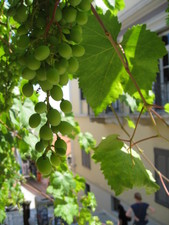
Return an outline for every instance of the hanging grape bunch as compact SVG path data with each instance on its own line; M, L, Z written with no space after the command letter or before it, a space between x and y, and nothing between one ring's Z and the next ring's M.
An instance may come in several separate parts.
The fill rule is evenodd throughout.
M34 91L34 85L39 84L40 88L46 93L46 100L43 102L38 102L35 106L35 112L29 117L29 124L31 128L37 128L41 123L41 114L46 114L46 122L40 127L39 134L39 140L34 147L36 151L42 155L37 160L37 167L42 174L47 175L52 171L52 168L58 166L65 157L67 146L64 140L59 137L59 134L68 135L72 132L72 125L61 119L61 112L66 114L72 112L72 106L70 102L63 98L63 94L62 87L68 83L69 78L69 74L74 75L78 70L79 65L78 58L82 56L85 52L85 48L81 45L83 30L83 25L87 23L91 0L44 1L24 0L26 1L9 1L11 4L8 10L8 15L13 16L14 20L19 24L16 35L14 38L15 46L15 54L17 55L17 59L22 69L22 77L27 81L22 88L22 92L25 97L31 97ZM60 101L60 111L51 107L49 100L50 96L54 101ZM53 136L54 132L57 136L57 139L53 145Z

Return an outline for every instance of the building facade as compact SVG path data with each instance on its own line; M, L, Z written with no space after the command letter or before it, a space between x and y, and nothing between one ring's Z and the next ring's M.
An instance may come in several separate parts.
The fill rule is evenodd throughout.
M112 215L117 216L117 206L120 200L126 209L127 209L134 200L133 195L135 191L141 192L144 200L154 207L156 212L149 218L153 220L152 224L167 225L169 224L169 197L162 186L159 178L149 164L143 160L145 165L153 174L161 188L157 193L148 196L143 189L135 189L126 191L119 196L115 196L114 193L107 184L107 182L101 172L99 164L95 164L90 155L85 153L79 146L78 141L74 141L71 143L72 155L72 169L74 173L77 173L86 179L86 190L94 192L98 203L97 211L105 211ZM169 28L166 24L166 16L167 0L126 0L126 6L125 10L119 13L119 21L122 22L122 30L120 34L122 36L128 28L135 24L146 23L148 29L157 32L158 35L161 36L166 45L166 48L169 52ZM98 145L102 138L114 133L122 134L122 132L116 120L116 119L108 108L96 118L87 103L81 91L78 86L78 82L74 79L70 84L70 99L72 103L76 121L78 121L82 132L88 132L92 133ZM165 176L169 178L169 147L168 142L163 139L157 138L159 139L151 139L140 144L140 146L146 153L146 154L151 161ZM159 60L159 64L160 72L157 76L157 82L152 86L156 96L155 100L157 105L163 105L169 101L169 57L168 53L164 58ZM154 135L154 128L148 115L144 114L141 120L136 133L136 140ZM129 114L132 119L136 121L138 115L130 112L129 108L117 101L113 106L121 121L124 127L130 132L125 119L125 116ZM159 133L168 139L168 127L161 122L157 120ZM169 116L162 114L167 122L169 120ZM167 188L169 189L169 184L166 183Z

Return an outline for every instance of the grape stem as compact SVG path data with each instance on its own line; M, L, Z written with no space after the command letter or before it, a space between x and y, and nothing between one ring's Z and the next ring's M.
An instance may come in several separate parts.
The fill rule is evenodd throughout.
M53 23L56 12L56 10L60 1L61 0L56 0L53 11L51 20L49 22L46 27L45 33L45 37L47 37L49 31L52 24Z
M146 100L145 99L135 79L131 73L130 68L129 70L127 59L125 53L124 55L124 51L121 45L117 44L113 39L111 35L107 30L101 19L95 9L91 3L91 9L94 15L98 21L105 34L110 42L114 48L114 50L115 50L123 65L126 71L131 79L137 90L145 106L147 106Z

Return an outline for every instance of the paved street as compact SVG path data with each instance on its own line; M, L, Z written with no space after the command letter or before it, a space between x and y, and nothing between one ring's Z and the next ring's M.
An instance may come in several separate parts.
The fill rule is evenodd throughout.
M40 182L34 182L36 181L30 179L27 184L22 185L22 192L24 193L25 199L26 201L30 201L30 212L29 225L38 225L37 218L37 214L36 205L39 200L37 199L44 199L47 203L49 205L47 208L48 218L48 225L60 225L60 223L55 224L54 219L53 211L53 207L51 202L49 198L48 200L46 197L46 189L48 184L48 180L45 180L45 179ZM24 225L23 212L22 208L20 211L13 211L7 212L7 217L5 223L2 225ZM117 220L116 218L109 215L105 212L102 212L104 211L96 213L96 214L104 224L106 221L107 220L114 222L114 225L117 225ZM45 223L41 225L46 225L47 223Z
M30 212L29 225L38 225L37 219L37 217L41 215L47 215L48 218L46 218L46 223L40 223L39 225L60 225L60 223L55 223L54 221L53 208L51 200L47 198L46 191L46 189L48 185L48 180L46 179L41 180L41 182L38 182L30 179L27 183L22 185L22 192L24 193L25 199L26 201L30 201ZM26 225L24 224L23 215L23 211L22 209L19 211L13 211L7 212L7 218L4 224L2 225ZM117 225L117 217L115 216L110 215L103 211L99 212L96 212L95 215L99 217L103 224L106 224L107 219L108 220L112 221L115 225ZM160 224L150 220L149 225L164 225L164 224ZM38 212L38 216L37 215L37 208L41 209ZM43 204L43 207L39 206ZM46 212L43 211L46 209ZM133 224L129 223L129 225ZM48 224L47 222L48 219Z

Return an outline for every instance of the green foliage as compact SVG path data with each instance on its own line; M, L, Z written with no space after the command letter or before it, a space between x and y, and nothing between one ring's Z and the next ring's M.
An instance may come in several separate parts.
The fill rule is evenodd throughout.
M101 169L110 186L117 195L128 189L135 187L144 187L149 194L159 189L150 172L146 170L139 155L118 139L118 135L110 135L97 146L93 137L89 132L82 133L78 124L74 119L71 103L63 98L62 87L67 84L69 80L74 78L79 80L79 85L82 89L87 102L97 115L118 99L129 106L132 111L147 112L153 105L155 96L151 90L158 71L158 59L164 56L166 52L164 44L156 34L147 30L145 25L135 25L125 33L120 47L117 40L121 30L121 26L116 16L118 12L124 8L124 0L113 1L107 0L102 1L107 7L107 11L104 15L102 10L98 9L99 16L91 4L91 0L67 0L55 2L51 1L47 6L45 1L38 1L38 5L34 0L11 0L0 3L0 132L0 224L5 219L5 206L11 205L18 205L23 199L20 189L20 182L22 178L19 172L20 168L15 159L13 148L18 150L23 160L29 158L37 162L38 169L46 176L50 176L50 185L47 192L54 197L54 212L56 216L61 216L70 225L76 217L78 224L101 225L99 218L91 216L96 207L96 202L93 194L89 193L80 199L83 208L80 208L77 195L85 189L85 180L76 174L75 178L69 170L66 159L66 145L62 146L53 145L53 134L57 134L57 140L61 134L73 139L77 138L81 147L88 153L92 148L94 152L93 159L101 165ZM50 106L50 96L56 101L60 101L60 112ZM46 95L44 102L38 102L38 90L44 91ZM137 129L132 120L127 116L128 127ZM169 112L168 102L164 107L165 112Z
M159 38L155 32L154 33L146 29L146 25L138 25L131 28L131 29L127 31L123 38L122 45L127 56L127 58L131 72L137 83L140 89L147 91L152 89L152 83L156 80L157 72L159 71L158 66L158 59L162 57L167 53L166 50L165 46L160 37ZM131 95L136 92L136 88L135 88L133 83L129 78L128 80L124 87L124 91ZM145 83L144 77L147 73L149 77L149 78ZM144 49L143 51L143 47L144 45ZM156 48L153 47L156 46Z
M124 9L125 5L125 4L124 0L114 1L107 0L103 0L103 1L108 8L112 13L113 14L115 14L115 16L118 12L119 11Z
M93 158L98 163L100 163L101 169L105 177L108 181L108 183L117 195L121 194L124 190L131 189L135 186L136 187L144 187L149 194L159 189L159 186L155 182L152 176L150 171L146 171L144 166L139 155L135 151L131 149L122 142L118 140L118 135L109 135L106 139L102 140L100 144L95 148Z
M121 86L122 80L119 73L122 69L122 65L114 49L97 22L96 18L92 14L88 19L88 23L84 26L83 33L83 41L82 43L85 48L85 55L81 57L79 61L80 65L77 75L79 79L79 84L82 89L85 96L89 104L92 108L96 114L102 112L110 103L115 101L123 91L122 84ZM111 13L106 13L103 18L104 24L113 24L113 26L109 26L114 39L116 40L121 26L118 22L116 17L112 17ZM93 90L95 90L95 94L93 96ZM88 81L90 78L90 84Z
M80 60L80 68L77 75L79 78L80 85L86 98L96 115L102 112L110 104L116 101L123 92L133 95L137 91L134 83L129 77L122 64L117 53L105 35L99 24L94 16L90 16L87 25L84 26L83 45L85 48L85 55ZM157 35L158 34L146 30L146 25L138 25L127 31L123 38L121 45L123 46L129 65L131 72L140 89L143 89L145 92L152 89L152 83L155 81L158 70L158 59L165 55L166 53L165 45ZM112 16L111 14L107 12L102 19L107 28L116 43L117 36L121 26L118 22L117 18ZM149 79L144 82L144 74L149 74ZM110 28L109 24L114 24ZM88 83L88 79L90 79L91 83ZM95 89L95 95L92 94ZM157 46L156 50L153 46ZM143 46L145 47L143 51Z
M91 133L87 132L83 133L80 132L78 136L78 139L81 149L83 149L87 152L89 153L91 149L93 149L95 146L96 142L93 137Z

